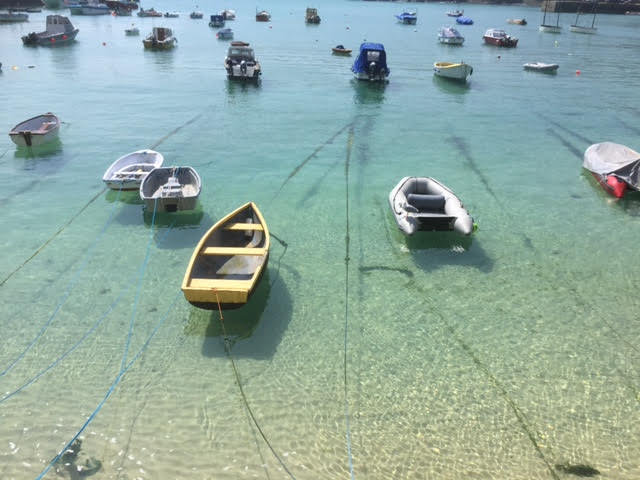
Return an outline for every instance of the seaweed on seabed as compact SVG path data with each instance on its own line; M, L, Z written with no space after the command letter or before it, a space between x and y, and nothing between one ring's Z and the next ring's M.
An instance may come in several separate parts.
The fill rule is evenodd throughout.
M572 464L566 463L562 464L556 464L555 469L564 473L572 474L581 477L593 477L600 474L598 470L588 465L580 464Z
M66 473L71 480L78 480L93 475L99 471L102 466L102 462L92 457L88 458L84 463L85 464L78 465L78 456L80 452L82 443L81 439L76 439L73 443L62 455L58 461L56 467L56 474L60 476L65 476Z

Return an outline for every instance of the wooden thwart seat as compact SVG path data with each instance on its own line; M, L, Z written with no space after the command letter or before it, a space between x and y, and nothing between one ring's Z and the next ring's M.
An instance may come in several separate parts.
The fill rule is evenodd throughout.
M209 278L191 278L189 282L188 286L192 288L206 288L208 289L223 288L226 290L234 289L241 290L246 290L248 282L250 281L240 280L208 279Z
M261 224L255 223L231 223L223 227L227 230L249 230L262 231L264 230Z
M231 247L206 247L202 253L206 255L254 255L256 256L263 255L267 252L264 248L253 248Z

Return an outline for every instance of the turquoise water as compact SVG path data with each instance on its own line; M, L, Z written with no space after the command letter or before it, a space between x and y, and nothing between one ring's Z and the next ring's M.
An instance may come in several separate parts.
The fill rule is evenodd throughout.
M440 479L524 479L571 478L555 465L587 465L600 471L599 478L632 479L640 477L638 421L640 394L637 276L640 199L636 194L616 203L581 169L582 153L592 143L608 140L638 148L640 106L640 17L597 16L597 36L569 33L572 15L562 15L563 34L539 34L540 11L525 7L463 5L476 25L458 28L467 39L463 48L438 45L436 34L452 4L419 4L416 27L394 23L404 4L329 0L318 6L321 25L304 25L304 4L289 2L257 5L272 12L272 23L256 23L254 2L233 2L239 18L229 24L238 38L252 43L265 71L260 86L229 84L222 66L227 44L216 40L206 21L187 18L194 6L161 1L143 7L183 12L179 19L70 17L80 31L75 45L57 49L23 47L19 36L43 29L46 13L31 14L28 24L0 25L0 123L6 131L23 119L52 110L63 120L59 143L39 152L17 150L7 135L0 137L1 277L0 422L0 477L36 478L63 447L81 430L82 448L77 465L95 457L103 466L92 478L117 479L155 478ZM249 200L256 201L275 236L268 271L250 304L223 317L231 354L227 356L219 314L191 308L178 288L197 239L220 217ZM165 156L165 164L195 166L204 183L196 212L152 217L135 195L103 192L102 174L123 153L153 146ZM407 240L397 231L387 204L387 194L404 175L433 175L458 193L480 227L471 239L441 234ZM355 83L350 76L351 58L332 57L329 49L339 43L355 50L363 40L385 43L392 75L385 88ZM475 68L466 87L432 78L432 62L462 60ZM172 26L180 44L173 52L145 52L140 42L153 25ZM482 33L495 26L521 38L517 49L504 50L482 45ZM532 61L560 63L557 76L524 72L521 64ZM142 36L126 38L124 30L135 22ZM200 2L206 16L226 6ZM506 25L507 17L528 19L528 26Z

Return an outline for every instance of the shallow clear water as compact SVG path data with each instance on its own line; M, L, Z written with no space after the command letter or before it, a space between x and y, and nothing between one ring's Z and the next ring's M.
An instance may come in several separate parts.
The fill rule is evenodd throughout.
M563 34L539 34L540 12L532 8L463 5L476 25L458 28L467 39L463 48L438 45L435 34L453 5L419 4L417 26L398 25L393 18L406 4L330 1L319 4L320 26L304 25L304 6L291 2L257 6L271 11L272 23L255 23L253 2L236 1L235 38L252 42L264 72L260 86L229 84L222 65L228 43L216 40L206 21L187 18L193 6L160 1L142 6L183 12L179 19L70 17L80 31L75 45L55 49L22 47L19 36L43 29L46 13L31 14L28 24L0 25L0 123L6 131L23 119L52 110L63 120L59 143L36 153L16 149L7 136L0 137L1 277L0 477L35 479L80 429L83 441L78 464L92 457L103 463L95 478L298 478L351 478L345 410L346 391L354 479L560 478L566 476L556 465L588 465L600 471L600 478L631 479L640 477L638 422L640 391L637 278L640 199L636 194L616 203L580 168L586 146L606 139L638 148L640 108L640 18L600 15L595 36L569 33L574 16L562 15ZM178 288L194 246L215 220L250 199L258 204L275 236L267 274L249 305L223 316L232 356L227 356L219 314L191 308ZM103 192L102 173L121 154L154 146L170 164L195 166L204 188L196 212L152 217L134 194ZM406 239L396 229L387 204L388 191L405 175L434 176L457 192L480 226L471 239L442 234ZM332 57L329 49L339 43L356 50L363 39L385 43L392 75L386 88L355 83L350 76L353 58ZM432 78L432 62L461 60L475 70L466 87ZM172 27L180 43L173 52L145 52L140 41L154 25ZM516 50L483 46L481 36L488 27L500 27L521 39ZM559 62L557 76L522 71L523 62ZM142 36L126 38L124 30L135 22ZM225 6L199 2L207 16ZM527 17L528 26L506 25L505 19Z

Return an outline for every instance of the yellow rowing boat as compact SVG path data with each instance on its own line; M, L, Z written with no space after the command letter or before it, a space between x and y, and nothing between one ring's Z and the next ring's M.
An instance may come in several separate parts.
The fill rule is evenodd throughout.
M181 287L187 301L198 308L217 309L219 304L222 309L238 308L248 301L267 266L270 242L270 235L262 214L253 202L249 202L227 215L212 226L200 240L193 253L185 274Z

